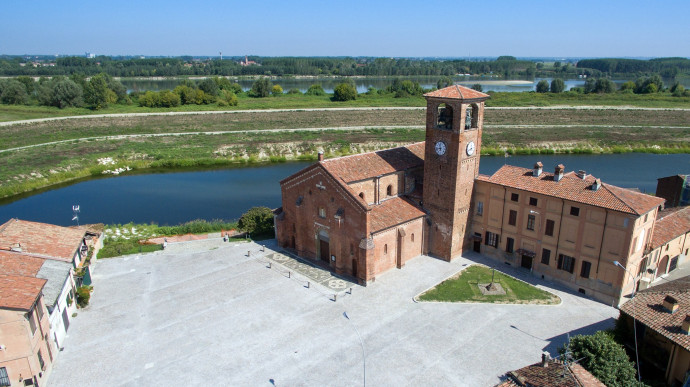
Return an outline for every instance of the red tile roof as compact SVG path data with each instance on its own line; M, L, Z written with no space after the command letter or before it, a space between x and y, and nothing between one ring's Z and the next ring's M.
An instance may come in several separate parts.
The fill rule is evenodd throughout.
M390 149L331 159L321 162L321 164L330 174L344 182L348 183L408 169L423 166L425 149L424 142L420 142L409 145Z
M690 206L685 206L687 207L675 208L662 211L658 214L656 224L654 228L654 233L652 239L652 249L664 245L677 237L689 232L690 232Z
M0 273L4 274L35 277L41 268L44 262L44 259L29 256L21 253L4 251L0 251Z
M11 248L19 244L22 252L37 255L43 257L71 262L87 231L81 229L64 227L48 224L14 219L11 220L0 226L0 250L11 250Z
M473 89L458 85L453 85L445 88L424 94L425 97L438 98L447 98L468 100L481 99L485 99L490 98L490 95L477 91Z
M690 283L687 276L673 281L646 289L635 294L634 298L621 306L619 310L629 316L635 315L635 319L649 328L684 348L685 350L690 351L690 336L681 330L682 323L685 318L690 312ZM664 298L669 295L678 301L679 307L677 311L671 314L662 306Z
M47 280L38 278L13 275L0 274L0 308L15 309L29 311L39 296Z
M570 363L565 369L563 364L556 360L550 360L547 367L543 367L541 362L510 372L505 376L508 378L497 387L513 387L518 386L522 387L526 386L535 387L605 387L605 384L600 381L590 373L577 363Z
M548 196L560 198L571 201L638 215L643 214L663 204L664 199L636 192L607 184L602 184L601 188L595 191L590 188L596 179L590 175L583 179L577 176L574 172L566 173L560 181L555 181L551 173L544 172L538 177L533 176L533 170L509 165L505 165L491 176L479 175L478 180Z
M426 215L422 210L411 201L402 197L396 197L391 199L383 201L380 205L375 205L371 207L370 225L373 233Z

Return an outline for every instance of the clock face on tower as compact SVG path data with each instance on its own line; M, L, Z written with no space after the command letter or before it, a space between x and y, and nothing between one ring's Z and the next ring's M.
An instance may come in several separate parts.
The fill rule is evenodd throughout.
M474 142L470 141L467 145L466 148L466 152L468 156L472 156L474 154L475 150L475 146Z
M446 145L444 142L440 141L437 141L435 145L435 150L438 155L444 155L446 151Z

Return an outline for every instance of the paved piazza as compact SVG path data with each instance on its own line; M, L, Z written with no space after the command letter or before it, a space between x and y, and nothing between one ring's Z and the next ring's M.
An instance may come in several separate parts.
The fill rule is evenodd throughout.
M613 318L619 314L614 308L587 299L503 265L496 267L559 295L564 302L557 306L429 303L416 303L413 297L475 261L489 263L473 252L450 263L423 256L413 259L401 270L393 269L367 287L355 286L350 294L347 282L328 282L339 278L306 270L304 275L297 273L299 262L288 262L271 250L272 240L264 252L257 243L223 243L219 238L201 241L170 243L166 251L97 261L94 267L94 289L90 305L73 319L63 351L59 354L48 384L53 386L110 385L337 386L361 386L363 369L361 345L354 327L360 332L366 351L366 383L372 386L489 386L498 383L500 374L539 361L543 349L555 354L558 346L566 341L567 334L590 333L613 326ZM351 320L342 317L345 310Z

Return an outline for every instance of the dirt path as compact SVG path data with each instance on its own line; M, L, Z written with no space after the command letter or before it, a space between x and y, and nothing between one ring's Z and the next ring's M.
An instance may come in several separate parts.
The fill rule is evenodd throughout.
M318 108L284 109L248 110L222 111L173 112L147 113L135 113L103 114L72 116L56 117L0 122L0 127L24 124L76 119L102 118L135 117L158 116L193 115L227 114L254 113L267 113L296 112L303 111L307 112L330 111L365 111L388 110L423 110L427 107L352 107L348 108ZM486 110L629 110L652 111L690 111L690 108L647 108L627 106L549 106L547 107L487 107Z

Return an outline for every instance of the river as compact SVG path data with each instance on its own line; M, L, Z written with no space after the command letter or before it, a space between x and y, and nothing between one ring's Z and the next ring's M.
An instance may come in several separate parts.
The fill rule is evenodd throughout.
M490 77L453 77L456 83L469 87L475 84L481 84L484 91L511 92L535 91L537 83L543 79L550 83L553 78L535 78L531 80L513 81L498 80ZM337 78L277 78L272 80L273 84L279 84L285 92L294 88L299 90L303 93L313 84L321 84L326 93L332 93L335 86L343 80ZM128 92L137 91L141 92L150 90L155 91L174 89L180 83L181 79L171 78L157 79L135 78L122 78L121 83L127 88ZM394 77L361 77L353 79L359 93L364 93L371 87L378 89L384 89L392 84ZM420 83L421 88L428 89L435 88L440 77L400 77L400 79L408 79ZM577 78L575 79L564 79L565 90L569 90L574 87L583 87L586 79ZM237 79L233 81L240 84L245 92L249 90L255 81L251 79ZM618 87L627 80L614 80Z
M0 224L12 217L67 226L77 224L72 219L72 205L80 205L79 223L126 223L130 221L140 223L176 224L195 219L236 219L249 208L262 205L274 208L281 205L279 181L311 164L307 162L290 162L277 164L265 164L246 167L160 173L143 173L87 180L43 192L16 200L0 202ZM657 178L678 174L690 174L690 154L664 155L630 153L610 155L542 155L514 156L510 158L483 156L480 165L480 173L491 174L501 167L504 163L529 168L537 161L543 161L545 171L552 172L556 164L563 163L568 171L581 170L600 178L606 183L629 188L638 188L644 192L655 192Z

